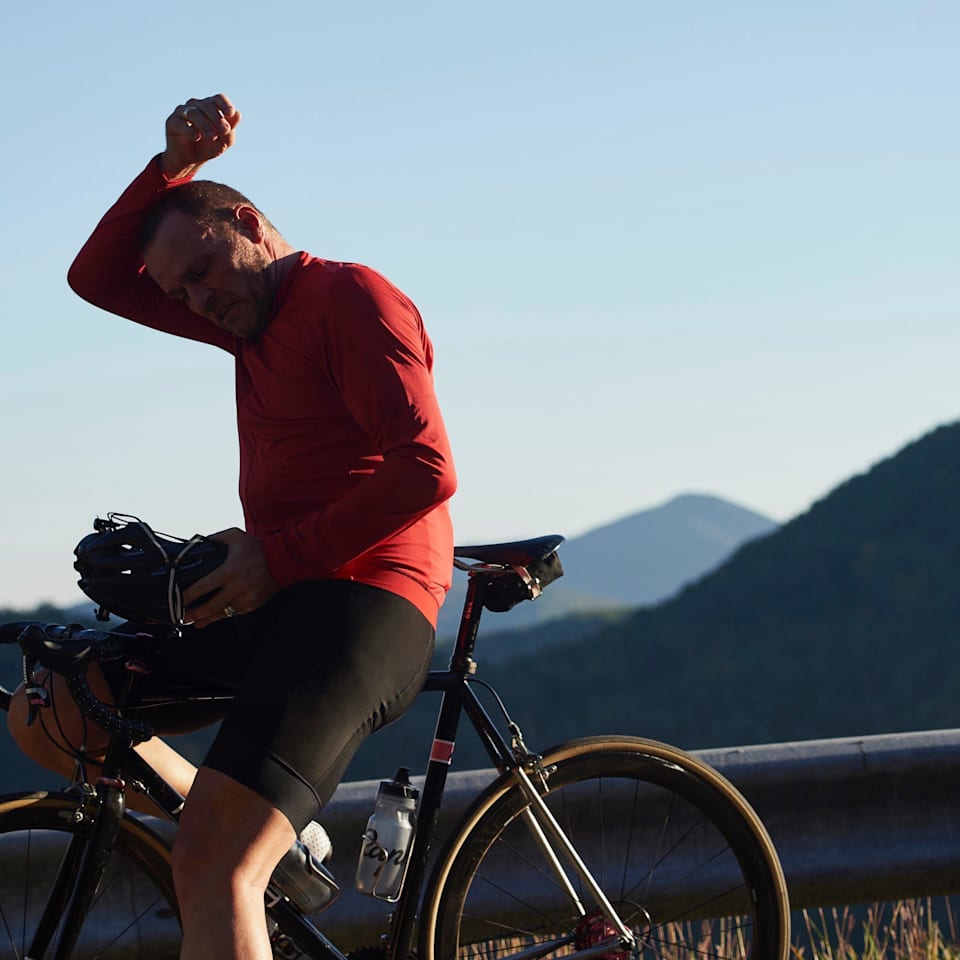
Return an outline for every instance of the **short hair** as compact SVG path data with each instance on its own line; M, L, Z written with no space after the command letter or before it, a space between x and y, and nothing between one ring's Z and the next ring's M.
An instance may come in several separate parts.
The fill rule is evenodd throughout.
M141 224L137 239L140 252L144 252L154 241L160 225L168 214L175 211L190 215L200 227L213 228L223 224L233 224L235 208L239 205L247 205L255 210L269 229L276 231L266 216L242 193L226 185L211 181L197 180L183 184L166 191L148 210Z

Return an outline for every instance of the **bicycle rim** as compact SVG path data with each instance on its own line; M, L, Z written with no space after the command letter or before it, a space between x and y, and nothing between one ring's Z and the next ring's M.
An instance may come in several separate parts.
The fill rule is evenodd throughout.
M581 907L567 894L540 848L522 811L529 805L517 786L501 780L477 801L440 861L425 903L424 956L433 960L577 957L584 954L615 960L634 958L673 960L783 960L789 947L788 898L778 860L764 828L742 796L715 771L686 754L667 746L632 738L593 738L560 746L545 755L544 764L552 769L545 801L636 941L632 951L621 946L615 929L574 872L567 870Z
M180 951L181 932L169 867L169 853L158 838L132 818L125 817L105 874L70 960L176 960ZM0 950L0 955L15 960L43 960L55 956L56 935L40 957L29 952L72 840L83 835L87 828L73 819L78 807L77 799L61 794L34 794L0 798Z

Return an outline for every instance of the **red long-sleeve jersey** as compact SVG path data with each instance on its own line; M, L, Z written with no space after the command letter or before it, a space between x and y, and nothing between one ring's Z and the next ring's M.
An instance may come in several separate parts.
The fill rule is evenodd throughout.
M367 266L321 260L302 252L280 286L266 329L254 340L239 339L166 296L145 272L135 239L143 214L162 192L177 185L166 180L154 159L132 183L98 225L70 268L69 282L77 294L97 306L150 327L225 349L235 357L237 418L240 448L239 492L247 531L261 539L269 571L280 588L304 579L348 578L386 589L413 602L434 625L451 573L453 537L446 503L456 487L451 451L432 383L433 350L416 307L403 293Z

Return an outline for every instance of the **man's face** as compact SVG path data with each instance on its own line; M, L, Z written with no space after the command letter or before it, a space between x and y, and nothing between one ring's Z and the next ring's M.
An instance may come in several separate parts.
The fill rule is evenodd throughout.
M153 241L144 252L144 261L148 274L168 296L186 304L191 310L238 337L255 337L266 325L272 304L272 297L266 269L272 261L262 243L255 241L240 222L209 228L199 227L190 216L179 211L171 211L160 223Z

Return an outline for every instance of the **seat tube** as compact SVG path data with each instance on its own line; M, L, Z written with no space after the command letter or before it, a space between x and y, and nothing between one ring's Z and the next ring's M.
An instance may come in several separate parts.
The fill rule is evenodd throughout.
M454 681L444 689L418 813L418 824L401 898L394 913L389 957L394 960L407 957L412 947L413 932L433 834L455 745L457 731L465 696L465 678L472 670L472 659L482 607L482 595L476 578L470 577L460 624L449 671L460 678L460 683Z

